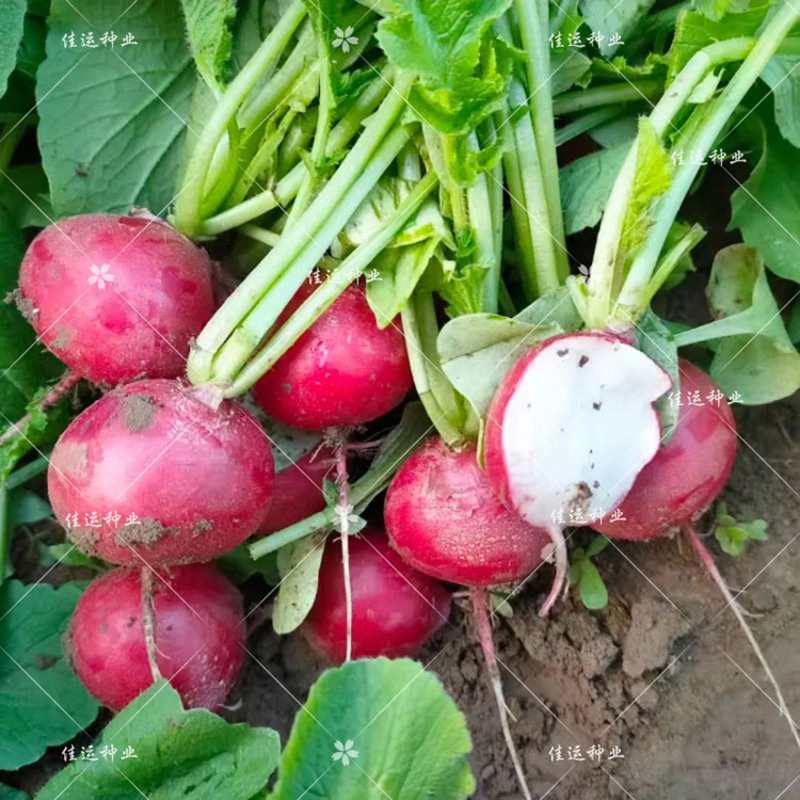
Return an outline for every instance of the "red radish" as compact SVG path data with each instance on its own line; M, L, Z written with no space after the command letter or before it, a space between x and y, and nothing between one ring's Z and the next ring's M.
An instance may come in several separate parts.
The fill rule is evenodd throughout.
M349 543L349 566L352 585L352 657L400 657L414 654L422 644L445 624L450 610L450 596L446 589L437 581L417 571L403 561L391 548L383 532L375 527L368 527L359 535L351 535ZM345 660L347 648L347 610L341 541L337 539L326 543L319 575L319 586L314 606L302 626L303 635L320 655L338 664Z
M529 576L544 561L544 551L552 546L549 533L545 528L532 526L503 505L477 461L477 448L471 444L458 451L451 450L440 438L434 436L409 457L392 480L386 498L384 517L391 543L408 563L427 574L470 587L475 620L504 736L524 797L531 800L525 777L511 734L492 634L485 587L518 581Z
M640 470L657 454L661 436L659 419L653 403L672 386L666 370L616 335L599 332L583 332L554 337L532 348L517 361L504 378L492 402L487 421L485 455L487 472L502 500L533 525L548 527L554 543L557 571L553 589L540 613L545 616L565 582L568 561L562 531L565 520L579 513L585 519L616 506L627 493Z
M477 462L477 449L473 444L453 452L439 437L433 437L407 459L393 479L386 497L384 519L391 544L408 563L423 572L439 579L472 587L485 587L511 583L525 578L543 562L543 549L550 546L550 537L546 530L532 526L503 506Z
M279 531L324 509L326 502L323 492L323 483L326 478L330 478L335 469L335 459L330 450L318 446L305 454L295 462L275 474L273 490L273 499L265 519L257 530L261 534L267 534Z
M363 286L350 284L324 313L253 387L255 400L269 416L287 425L304 430L319 430L334 426L363 424L384 415L401 403L414 385L399 320L381 331L368 304ZM293 298L278 321L281 325L315 289L307 281Z
M734 417L726 399L712 379L688 361L679 360L681 405L678 422L671 438L639 473L630 491L617 508L622 518L613 522L608 518L592 527L611 538L635 540L653 539L681 529L686 533L696 553L725 598L775 689L780 709L787 719L796 743L800 748L800 735L793 723L779 684L757 642L738 602L731 592L694 527L694 521L719 494L727 481L736 456L737 436Z
M31 244L21 265L19 307L34 327L42 342L76 373L95 382L114 384L146 377L159 378L177 377L183 373L191 338L198 335L214 311L209 257L164 221L104 214L91 214L64 219L40 232Z
M672 436L638 475L629 493L617 507L624 520L611 522L608 515L601 524L593 524L594 528L612 538L638 540L659 537L693 521L719 494L727 481L735 459L737 447L736 424L730 407L713 380L691 363L679 361L681 405L679 409L679 422ZM715 391L721 399L717 403L708 399ZM701 405L690 405L690 399L700 397Z
M230 691L241 669L244 658L244 617L240 592L212 565L174 566L152 578L153 635L158 672L172 683L186 707L218 708ZM145 639L145 619L142 575L147 569L118 568L95 580L82 596L76 607L67 636L66 649L76 672L89 691L103 704L117 712L151 685L154 679Z
M124 385L104 396L72 422L53 449L48 478L49 496L56 515L81 550L114 563L156 566L209 560L237 546L258 528L271 501L274 476L272 451L268 439L253 416L234 401L223 401L215 411L198 398L200 393L174 380L150 380Z

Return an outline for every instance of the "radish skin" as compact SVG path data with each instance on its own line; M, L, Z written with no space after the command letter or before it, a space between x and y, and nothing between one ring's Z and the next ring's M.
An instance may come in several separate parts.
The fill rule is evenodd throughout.
M92 214L63 219L41 231L31 243L21 265L18 304L46 347L82 378L111 385L143 378L177 378L184 372L191 338L198 335L214 312L210 258L165 221L104 214Z
M271 444L253 416L234 401L225 401L215 410L207 406L194 391L176 381L158 380L126 384L105 395L72 422L54 447L48 474L49 497L56 516L80 550L115 564L160 566L210 560L236 547L258 528L271 501L274 472Z
M352 658L376 657L381 656L396 658L415 654L424 643L445 624L450 611L450 595L442 584L410 567L391 549L383 532L374 526L350 538L349 562L352 590ZM347 606L344 584L341 540L329 540L326 544L319 575L319 587L313 608L301 627L302 634L316 652L329 661L340 664L345 661L347 654Z
M330 427L364 424L382 416L400 404L414 386L402 331L398 320L381 331L367 302L364 287L355 283L347 287L326 311L253 387L254 398L267 415L286 425L303 430L320 430ZM279 327L315 289L307 281L292 299L277 322Z
M244 620L242 599L237 589L212 565L175 566L155 575L148 569L117 568L96 579L82 595L76 607L66 638L66 648L76 673L87 688L102 704L118 711L151 685L157 676L166 677L177 691L187 708L217 709L231 690L244 661ZM153 650L148 654L144 623L145 609L142 578L145 573L152 579Z

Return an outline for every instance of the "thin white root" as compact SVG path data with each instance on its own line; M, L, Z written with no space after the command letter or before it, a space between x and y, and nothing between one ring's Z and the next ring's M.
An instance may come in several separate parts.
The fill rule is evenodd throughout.
M156 637L156 621L154 605L154 590L153 573L149 567L141 567L142 614L143 626L147 656L154 682L159 680L163 677L158 667Z
M347 470L347 434L338 429L333 435L335 442L336 472L336 480L338 489L339 527L341 533L342 549L343 573L346 603L346 648L345 661L349 662L352 658L352 591L349 558L349 480Z
M501 726L508 751L512 761L524 800L532 800L531 795L528 789L525 776L512 736L508 720L508 713L503 692L501 678L496 658L487 604L487 593L485 589L479 588L471 588L471 595L475 619L490 681L499 713Z
M697 554L726 599L766 674L776 693L781 714L786 717L795 742L800 750L800 734L797 726L793 721L777 680L774 675L742 612L742 608L732 594L720 573L712 557L694 529L692 525L686 525L684 529Z
M568 584L566 580L568 572L568 561L567 550L562 527L553 524L548 529L554 548L553 554L555 560L556 574L549 594L539 613L540 617L545 618L561 593L565 594L568 590Z

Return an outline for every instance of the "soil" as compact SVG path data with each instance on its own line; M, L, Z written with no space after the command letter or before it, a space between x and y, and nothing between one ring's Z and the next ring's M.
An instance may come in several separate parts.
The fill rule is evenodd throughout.
M800 758L761 669L729 609L716 587L704 572L687 541L675 540L624 544L604 550L596 562L611 592L607 610L589 613L572 594L544 622L536 616L552 575L543 573L513 601L513 617L496 621L495 634L513 730L534 796L563 800L731 800L795 800L800 797ZM768 520L769 541L753 545L740 560L723 555L713 540L706 540L730 586L737 590L748 587L741 599L746 609L758 615L750 621L790 705L800 716L800 661L797 657L800 617L795 576L800 573L800 469L798 399L768 407L736 410L742 438L738 461L723 499L738 518ZM419 658L438 676L467 717L474 744L472 761L478 785L476 800L515 800L520 795L503 741L475 634L463 609L455 609L450 626L435 637ZM251 659L234 698L243 702L230 718L275 727L285 741L300 700L324 667L298 634L279 640L268 622L251 634L250 648L274 678ZM600 763L586 756L592 744L604 748ZM585 761L569 761L569 749L578 746ZM616 745L622 757L607 760ZM560 746L562 762L549 755Z

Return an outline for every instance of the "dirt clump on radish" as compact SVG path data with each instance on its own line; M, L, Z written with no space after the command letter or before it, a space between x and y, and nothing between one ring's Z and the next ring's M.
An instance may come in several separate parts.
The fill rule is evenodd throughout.
M450 595L442 584L408 565L392 550L384 533L376 527L369 527L357 535L351 535L349 543L349 567L352 586L352 658L381 656L394 657L413 655L435 633L446 624L450 610ZM314 606L300 629L314 650L330 661L341 664L345 659L347 648L347 614L341 541L330 538L326 544L319 575L319 586Z
M384 415L400 404L414 385L399 319L383 329L379 328L361 285L349 285L324 313L253 387L255 400L269 416L286 425L303 430L321 430L328 427L367 423ZM314 290L307 281L293 298L279 319L278 326L287 319Z
M155 417L156 411L152 398L141 395L134 395L126 398L125 403L125 414L126 424L130 431L135 432L139 432L151 424Z
M63 219L40 232L29 246L21 267L17 304L44 344L72 370L91 381L111 385L143 377L158 378L178 377L184 370L191 337L198 335L214 311L210 260L206 254L164 221L103 214L91 214Z
M209 408L191 389L176 381L156 380L127 384L107 394L75 419L54 447L48 477L49 495L57 517L79 548L113 563L159 566L209 560L233 548L257 530L271 501L274 472L271 445L255 418L235 401L225 401L216 409ZM151 421L146 426L130 425L131 402L134 408L146 409Z
M175 566L153 576L152 589L154 652L158 672L172 684L187 707L218 708L232 688L244 662L244 620L242 597L236 588L212 565ZM154 678L148 655L145 630L142 569L118 568L96 579L78 601L66 638L66 649L77 674L92 694L104 705L117 712L153 683Z

